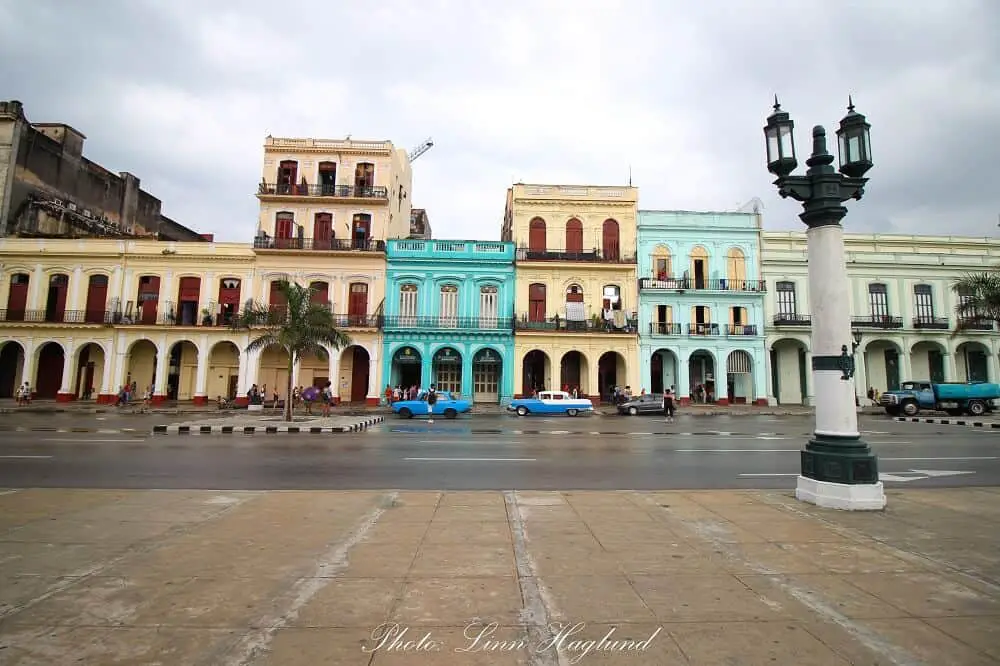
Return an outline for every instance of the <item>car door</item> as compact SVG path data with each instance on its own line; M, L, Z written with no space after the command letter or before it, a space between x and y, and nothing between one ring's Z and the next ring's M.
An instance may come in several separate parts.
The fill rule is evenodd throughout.
M662 409L661 397L653 394L648 394L642 397L642 401L640 409L640 412L649 414L650 413L656 413L663 410Z

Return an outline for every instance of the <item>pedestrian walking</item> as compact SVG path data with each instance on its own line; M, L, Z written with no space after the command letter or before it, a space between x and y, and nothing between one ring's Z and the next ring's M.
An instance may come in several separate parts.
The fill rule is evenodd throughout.
M675 408L674 403L674 397L671 389L667 388L663 395L663 409L665 418L665 422L672 423L674 419Z
M431 384L426 396L428 407L429 418L428 423L433 424L433 411L437 401L436 384Z

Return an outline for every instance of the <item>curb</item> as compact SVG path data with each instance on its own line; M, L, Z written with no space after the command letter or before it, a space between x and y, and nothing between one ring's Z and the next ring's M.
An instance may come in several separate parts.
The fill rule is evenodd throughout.
M347 426L332 426L328 427L314 426L224 426L203 425L199 426L175 425L157 425L153 427L153 434L238 434L271 434L280 433L303 434L318 434L352 432L357 432L365 430L369 427L384 421L384 416L375 416Z
M993 422L971 421L960 419L923 418L915 417L894 417L893 420L899 422L928 423L934 424L953 425L982 428L1000 429L1000 422Z

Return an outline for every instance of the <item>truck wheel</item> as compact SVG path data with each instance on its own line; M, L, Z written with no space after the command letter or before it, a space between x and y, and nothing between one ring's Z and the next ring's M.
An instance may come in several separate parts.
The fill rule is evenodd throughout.
M410 409L405 407L400 409L399 414L400 418L406 419L410 419L413 415Z
M457 412L454 408L449 408L444 411L445 418L450 419L455 419L457 416Z
M985 413L986 409L985 405L981 401L975 400L969 403L967 408L970 415L975 416L981 416Z
M530 412L527 408L523 406L519 406L518 408L517 406L516 412L518 416L525 416Z
M908 401L902 404L902 409L903 413L908 416L916 416L919 412L919 407L917 403L913 401Z

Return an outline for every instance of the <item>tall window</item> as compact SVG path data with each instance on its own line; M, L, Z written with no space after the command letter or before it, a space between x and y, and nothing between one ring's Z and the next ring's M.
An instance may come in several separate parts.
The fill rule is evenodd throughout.
M534 283L529 286L529 308L528 317L530 322L543 322L546 318L546 305L547 291L545 283Z
M663 245L659 245L655 249L651 258L652 260L653 277L657 280L665 280L672 277L671 255L669 249Z
M794 319L797 313L796 295L794 282L788 281L781 281L776 283L777 312L783 319Z
M616 285L605 285L603 289L602 310L622 310L622 302L620 290L620 287Z
M454 285L443 285L440 290L440 306L439 310L440 318L440 325L443 327L456 327L458 315L458 288Z
M934 313L932 289L930 285L919 284L914 286L915 312L917 320L922 323L929 323L933 321Z
M412 326L416 324L416 320L418 309L418 287L414 284L405 284L400 287L400 300L399 309L401 326Z
M742 289L745 284L746 278L746 261L745 256L741 249L733 247L729 250L727 256L727 276L729 284L727 288L734 289Z
M868 288L869 296L870 311L872 319L881 319L889 316L889 312L887 296L887 288L885 284L881 283L871 283Z
M496 328L498 316L498 288L493 285L481 286L480 293L480 305L479 309L480 325L481 328Z
M966 289L959 289L957 294L959 306L963 308L960 311L963 319L972 319L977 317L978 313L974 312L968 312L963 306L967 305L973 297L973 293Z

